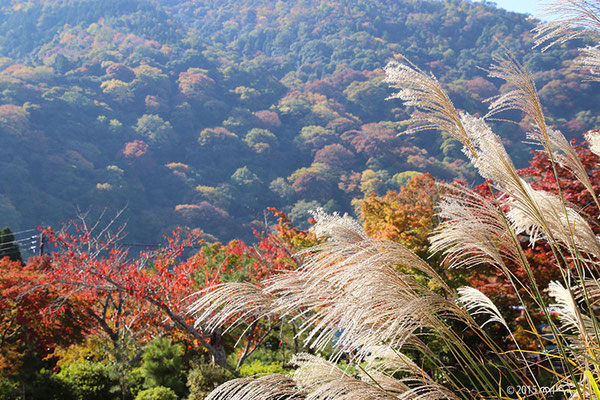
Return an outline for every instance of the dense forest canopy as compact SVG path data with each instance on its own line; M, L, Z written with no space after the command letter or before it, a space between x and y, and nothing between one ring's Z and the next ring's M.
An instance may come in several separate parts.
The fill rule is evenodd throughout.
M440 179L474 178L457 141L434 133L417 136L397 136L406 129L407 111L396 102L384 100L392 92L383 81L386 62L402 54L424 70L431 70L449 90L458 108L482 115L487 111L481 101L503 90L501 83L487 80L481 68L490 64L492 54L503 44L534 74L543 103L556 126L572 138L598 125L598 92L569 67L576 54L577 41L543 52L530 50L532 22L523 15L504 11L489 4L465 1L323 0L278 1L256 0L112 0L3 1L0 12L0 222L17 231L73 218L78 209L98 213L107 207L109 213L126 206L130 242L153 243L176 225L202 229L220 240L252 237L251 227L263 224L265 206L275 206L288 212L294 223L305 223L308 210L318 207L353 212L352 198L402 187L415 173L428 171ZM520 144L523 127L498 121L497 128L519 163L528 156L528 149Z

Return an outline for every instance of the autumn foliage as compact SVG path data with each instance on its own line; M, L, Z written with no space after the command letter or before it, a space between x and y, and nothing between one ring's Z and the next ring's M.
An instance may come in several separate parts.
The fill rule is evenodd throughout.
M436 183L435 179L429 174L421 174L411 179L406 186L402 187L400 191L389 191L382 197L378 197L373 192L361 201L361 216L366 232L373 237L398 241L417 251L424 252L428 247L428 237L435 225L435 207L441 195L442 190Z

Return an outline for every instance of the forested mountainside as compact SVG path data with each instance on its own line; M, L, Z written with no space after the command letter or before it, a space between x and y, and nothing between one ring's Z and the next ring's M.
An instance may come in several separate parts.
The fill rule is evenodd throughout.
M409 116L398 102L384 100L391 92L383 81L383 66L402 53L423 70L430 70L447 86L458 108L481 114L486 112L480 101L503 90L499 82L485 80L485 70L502 42L535 75L541 98L555 125L572 138L597 125L599 93L569 68L580 42L542 52L530 50L532 23L523 15L506 12L489 4L464 1L330 0L271 1L267 0L90 0L10 1L0 7L0 223L16 230L57 223L74 217L78 209L96 214L107 208L108 215L125 206L130 241L153 243L174 226L199 227L221 240L252 235L250 227L261 225L265 208L270 205L289 212L295 222L305 221L307 210L318 206L343 211L352 211L351 199L400 187L415 172L428 171L442 179L473 178L456 141L438 135L398 136L407 126L401 122ZM497 127L517 158L528 155L525 147L516 144L523 133L520 126L499 122Z

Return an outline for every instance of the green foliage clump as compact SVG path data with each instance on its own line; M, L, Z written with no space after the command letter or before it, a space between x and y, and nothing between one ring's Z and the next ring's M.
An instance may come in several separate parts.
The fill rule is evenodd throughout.
M285 371L280 363L276 362L264 362L259 360L255 360L250 363L246 363L241 367L239 372L241 377L247 377L260 375L277 373L281 374L285 373Z
M0 400L15 400L19 398L21 393L20 392L18 383L12 380L6 379L2 379L0 382Z
M141 370L144 379L144 383L147 388L162 386L169 388L179 395L182 395L185 391L184 376L183 369L184 365L183 354L184 350L182 345L173 343L168 339L160 337L149 343L144 349Z
M163 144L169 143L173 138L173 130L169 121L164 121L159 115L150 115L146 114L139 118L135 129L138 134L147 139L152 143Z
M220 366L207 364L202 364L191 370L188 375L187 385L189 389L189 400L202 400L214 389L221 384L235 378L232 372Z
M276 149L278 145L278 139L273 133L268 130L264 129L253 128L245 136L244 140L247 144L255 153L262 154L267 154Z
M135 398L135 400L178 400L177 394L171 389L167 387L160 386L156 386L139 392Z
M31 374L20 374L10 378L4 377L0 377L0 400L20 400L24 398L31 400L77 400L71 385L60 376L52 373L46 369L42 369Z
M115 376L109 365L99 362L82 361L70 364L62 368L58 375L58 377L69 386L73 394L73 400L107 400L116 398L118 382L113 376Z

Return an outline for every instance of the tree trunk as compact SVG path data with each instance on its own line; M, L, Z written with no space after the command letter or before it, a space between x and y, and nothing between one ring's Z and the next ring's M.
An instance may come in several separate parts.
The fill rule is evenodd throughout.
M211 338L211 345L213 349L211 353L213 363L222 367L225 368L227 367L227 356L225 348L223 342L222 334L219 328L212 333Z

